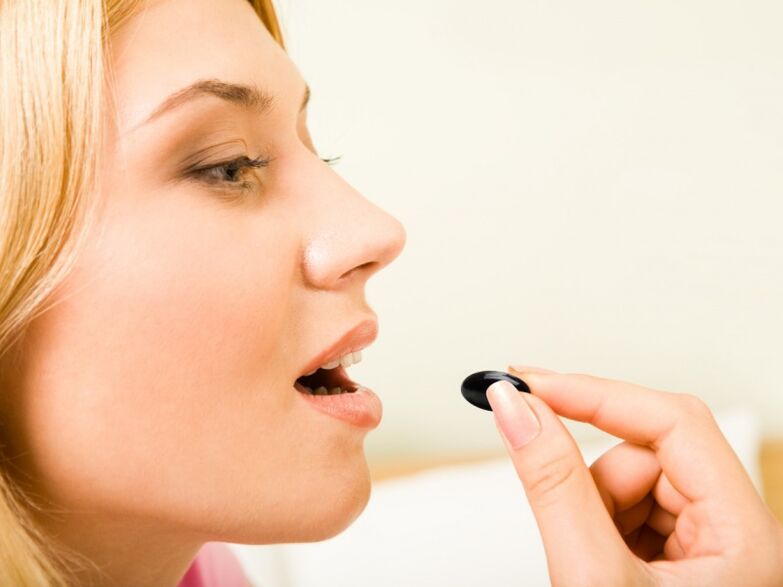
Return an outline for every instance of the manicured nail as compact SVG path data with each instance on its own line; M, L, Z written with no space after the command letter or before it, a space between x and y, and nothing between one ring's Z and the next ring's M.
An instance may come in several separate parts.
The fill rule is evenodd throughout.
M518 372L527 372L547 374L557 374L557 372L555 371L539 367L532 366L516 365L509 365L509 368L514 370Z
M540 424L523 394L507 381L499 381L488 387L486 396L493 410L494 416L498 425L512 449L521 448L536 437L540 431Z

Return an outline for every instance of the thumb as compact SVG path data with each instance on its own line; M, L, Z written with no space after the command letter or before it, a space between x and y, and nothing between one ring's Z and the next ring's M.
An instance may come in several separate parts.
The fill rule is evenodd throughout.
M552 585L596 584L607 585L628 585L634 567L630 554L609 515L573 438L551 408L539 398L519 391L506 381L498 381L487 389L487 398L493 410L496 423L528 498L542 537L547 558Z

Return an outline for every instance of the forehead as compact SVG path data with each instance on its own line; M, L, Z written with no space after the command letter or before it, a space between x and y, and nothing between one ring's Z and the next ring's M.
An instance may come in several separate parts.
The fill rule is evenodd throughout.
M169 95L199 79L217 78L238 83L253 83L273 95L287 94L293 96L300 94L302 81L292 62L270 35L247 0L160 0L147 2L112 38L110 54L115 121L121 133L142 121Z

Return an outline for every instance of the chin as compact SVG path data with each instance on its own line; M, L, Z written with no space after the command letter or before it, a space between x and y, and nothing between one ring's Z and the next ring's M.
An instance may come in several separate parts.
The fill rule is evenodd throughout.
M339 534L351 525L365 509L371 493L371 482L367 462L362 458L355 466L336 471L321 472L317 477L296 484L301 488L306 487L308 491L288 491L274 500L270 516L269 504L259 510L252 507L242 508L242 515L227 526L223 525L221 534L211 536L210 540L248 544L306 543L323 541ZM215 526L209 523L210 529L214 533Z
M302 516L305 525L301 528L301 534L298 542L317 542L331 538L339 534L347 528L356 520L366 507L371 493L371 483L366 464L362 475L357 475L352 479L350 484L338 484L339 491L334 492L331 498L319 501L320 507L311 509L308 516Z

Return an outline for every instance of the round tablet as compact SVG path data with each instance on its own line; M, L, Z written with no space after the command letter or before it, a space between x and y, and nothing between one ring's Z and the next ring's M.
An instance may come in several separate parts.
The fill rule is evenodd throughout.
M468 402L477 407L486 410L493 411L487 399L486 394L487 388L497 381L504 380L509 382L520 391L530 393L530 390L526 383L520 379L507 373L499 371L482 371L471 374L462 381L461 391L463 396Z

